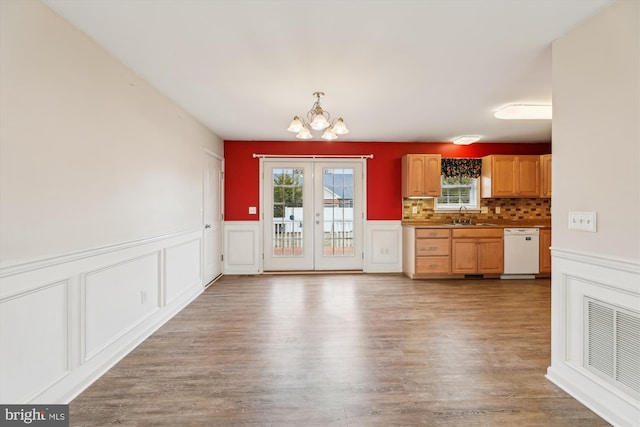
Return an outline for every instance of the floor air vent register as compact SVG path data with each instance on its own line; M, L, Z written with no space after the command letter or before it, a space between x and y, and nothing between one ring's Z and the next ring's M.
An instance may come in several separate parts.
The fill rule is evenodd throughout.
M586 322L585 341L585 367L620 390L636 399L640 397L640 313L593 299L585 297Z

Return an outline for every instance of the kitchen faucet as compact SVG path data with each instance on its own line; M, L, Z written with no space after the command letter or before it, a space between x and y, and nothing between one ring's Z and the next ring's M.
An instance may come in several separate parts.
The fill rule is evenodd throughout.
M465 214L467 210L466 206L461 206L459 210L458 223L460 223L460 224L468 222L470 225L471 221L471 218L467 219L469 220L464 220L462 219L463 215L462 209L463 210L464 208Z

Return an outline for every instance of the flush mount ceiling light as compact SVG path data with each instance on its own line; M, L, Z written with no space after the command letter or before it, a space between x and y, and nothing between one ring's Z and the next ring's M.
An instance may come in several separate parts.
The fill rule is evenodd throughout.
M548 120L552 118L552 105L540 105L518 104L509 104L497 111L494 115L497 119L526 120Z
M452 140L453 143L459 145L468 145L473 143L479 141L481 137L476 135L463 135Z
M321 137L326 140L332 140L337 139L339 135L343 135L349 132L342 118L334 119L332 121L329 112L323 110L320 104L320 99L325 93L318 91L312 94L317 98L312 107L306 114L306 120L298 116L294 117L287 130L296 133L296 137L300 139L309 139L313 138L312 130L319 131L325 131Z

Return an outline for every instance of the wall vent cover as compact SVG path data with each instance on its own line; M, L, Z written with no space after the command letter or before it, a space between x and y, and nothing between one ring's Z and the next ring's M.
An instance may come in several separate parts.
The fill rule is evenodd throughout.
M622 391L636 398L640 397L640 313L587 297L585 297L585 350L584 365L589 370L615 386Z

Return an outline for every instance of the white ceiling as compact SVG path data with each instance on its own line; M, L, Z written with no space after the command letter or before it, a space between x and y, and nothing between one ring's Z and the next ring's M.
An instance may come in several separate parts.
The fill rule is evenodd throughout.
M47 4L225 140L296 140L286 128L294 115L304 115L312 106L316 89L326 92L321 105L335 117L342 116L352 133L340 139L356 141L449 141L460 134L480 134L484 142L538 142L551 140L551 121L509 121L494 119L493 113L507 103L551 103L551 42L610 4L609 0L241 0L43 0Z

